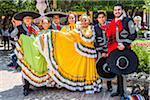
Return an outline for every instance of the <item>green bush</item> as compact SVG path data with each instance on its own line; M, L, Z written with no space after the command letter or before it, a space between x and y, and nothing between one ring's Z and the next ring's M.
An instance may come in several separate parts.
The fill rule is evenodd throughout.
M132 45L132 50L137 54L139 61L138 72L144 72L149 73L150 71L150 40L137 40L133 42Z

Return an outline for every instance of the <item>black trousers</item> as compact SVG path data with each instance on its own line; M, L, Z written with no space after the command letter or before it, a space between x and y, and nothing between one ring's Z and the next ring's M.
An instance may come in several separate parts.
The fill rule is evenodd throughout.
M7 36L3 36L4 44L4 48L6 48L6 44L8 44L8 51L9 49L9 37Z
M107 87L108 89L112 88L112 82L111 81L107 81Z
M23 78L24 82L23 88L25 88L23 89L29 91L29 88L30 84L27 80Z
M124 91L123 80L123 76L121 75L117 75L117 92L122 96L124 96Z

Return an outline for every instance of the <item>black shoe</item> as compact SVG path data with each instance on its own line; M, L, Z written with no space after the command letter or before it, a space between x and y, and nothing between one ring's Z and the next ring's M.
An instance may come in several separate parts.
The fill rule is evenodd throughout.
M100 89L100 92L104 91L103 90L102 86Z
M108 92L112 92L114 90L112 88L108 88L107 90Z
M119 92L115 92L111 94L111 97L118 96L121 94Z
M24 96L27 96L29 93L29 91L25 89L23 92Z
M7 65L8 67L13 66L13 63L11 63Z
M33 89L29 88L29 90L30 92L35 91Z

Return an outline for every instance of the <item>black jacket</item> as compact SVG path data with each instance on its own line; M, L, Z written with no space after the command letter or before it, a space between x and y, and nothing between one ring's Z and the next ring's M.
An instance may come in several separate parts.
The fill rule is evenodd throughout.
M101 28L100 28L98 24L97 23L94 27L95 33L95 38L94 45L97 51L101 53L105 52L106 54L107 50L107 40L105 31Z

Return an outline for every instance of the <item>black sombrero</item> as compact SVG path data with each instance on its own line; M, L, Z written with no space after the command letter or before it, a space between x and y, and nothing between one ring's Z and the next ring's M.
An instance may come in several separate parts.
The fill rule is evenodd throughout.
M110 72L110 67L109 69L107 62L106 64L106 59L108 58L100 58L96 65L97 71L97 72L100 76L100 77L108 79L111 79L115 77L117 75L115 74Z
M63 12L59 12L58 11L54 12L49 12L45 13L45 16L49 17L53 17L55 15L59 15L61 17L66 17L67 15L67 14Z
M131 50L130 49L126 49L122 51L117 49L115 49L115 50L111 52L107 60L108 65L110 69L110 72L114 72L113 73L121 75L122 74L129 74L135 72L137 70L138 64L139 64L137 55Z
M25 11L23 12L21 12L14 15L14 19L19 20L23 20L24 17L29 16L30 16L34 19L40 17L41 15L35 12Z

